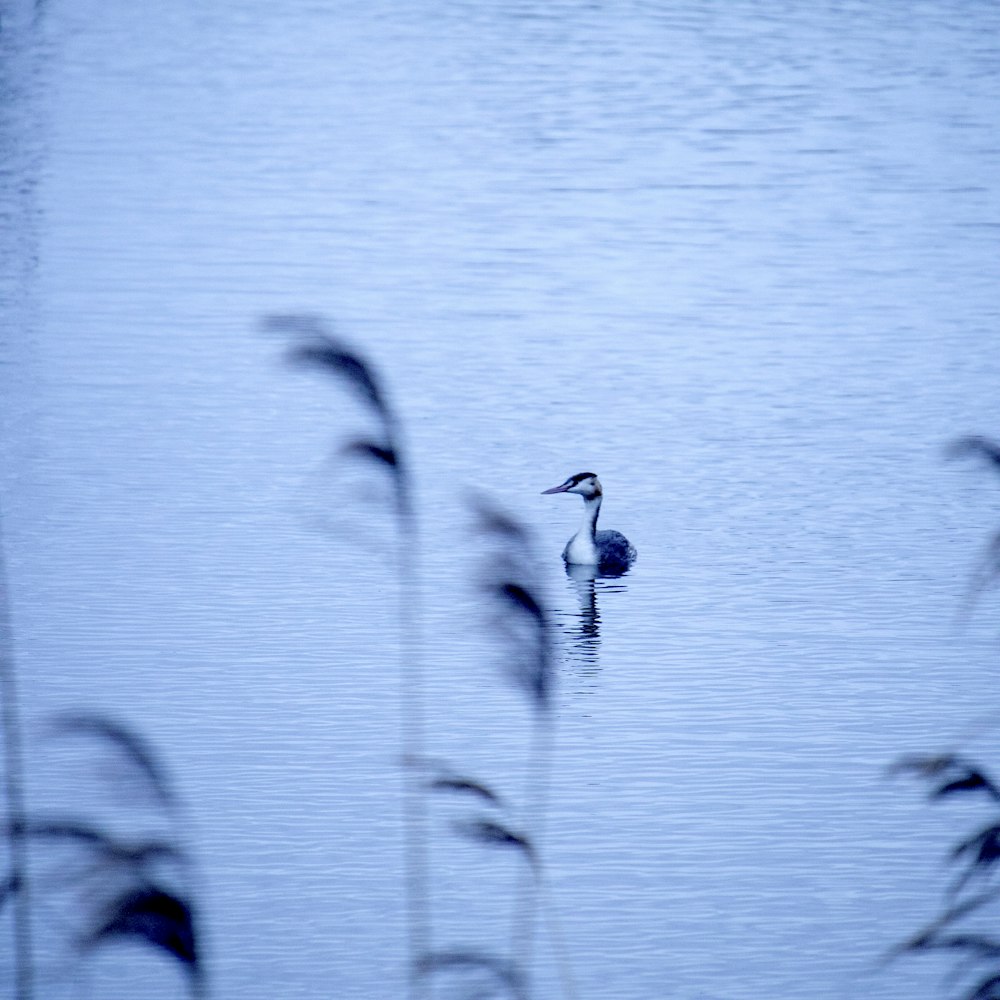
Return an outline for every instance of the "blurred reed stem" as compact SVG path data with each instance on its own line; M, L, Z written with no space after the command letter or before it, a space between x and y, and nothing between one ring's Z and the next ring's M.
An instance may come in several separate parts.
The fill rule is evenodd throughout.
M429 885L428 815L423 776L417 762L424 760L425 728L424 682L421 658L422 640L422 613L416 520L412 507L408 468L403 450L399 421L375 369L343 342L328 332L327 325L319 316L289 314L265 317L264 328L292 336L297 343L289 352L290 360L334 375L348 385L379 420L381 434L374 439L360 438L345 445L339 452L374 463L392 478L395 490L397 523L399 527L399 629L401 701L401 737L404 765L404 859L408 946L408 993L412 1000L418 1000L430 990L421 971L427 955L433 953Z

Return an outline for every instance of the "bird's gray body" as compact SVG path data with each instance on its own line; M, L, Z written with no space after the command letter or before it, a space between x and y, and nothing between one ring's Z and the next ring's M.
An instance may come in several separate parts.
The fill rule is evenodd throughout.
M635 548L622 533L615 530L602 530L595 533L595 542L600 557L598 565L599 569L604 572L622 572L630 566L637 558L637 553Z

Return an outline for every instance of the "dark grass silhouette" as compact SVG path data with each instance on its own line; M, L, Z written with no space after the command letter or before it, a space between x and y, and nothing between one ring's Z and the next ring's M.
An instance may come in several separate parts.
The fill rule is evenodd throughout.
M924 952L948 952L956 955L958 978L972 981L960 995L965 1000L989 1000L1000 997L1000 937L988 929L996 920L996 904L1000 902L1000 887L995 878L1000 857L1000 811L985 824L953 845L946 860L956 868L956 876L947 890L942 910L932 921L890 951L888 958ZM979 765L953 754L905 757L891 768L892 773L914 776L925 784L930 802L947 802L959 796L976 798L996 811L1000 796L996 783Z
M457 776L443 776L432 780L428 786L432 791L446 791L471 794L480 797L490 803L498 806L502 806L502 799L493 791L481 783L470 779L461 777Z
M48 905L45 933L52 940L63 934L69 953L81 959L123 938L137 941L176 960L186 972L191 997L206 996L204 969L198 949L190 862L180 843L177 816L178 804L170 788L165 769L148 742L120 722L97 714L57 716L47 728L46 739L50 743L73 735L96 752L106 753L121 762L134 783L122 783L120 772L107 777L119 794L126 788L146 806L152 800L168 818L167 833L154 837L129 837L92 822L84 814L85 804L66 814L36 814L11 819L6 826L6 839L29 845L35 863L49 871L33 880L33 905ZM22 896L22 886L12 873L1 901ZM33 962L30 982L36 979Z
M0 876L0 910L12 909L13 996L18 1000L33 1000L37 995L36 957L32 930L34 911L42 893L48 888L71 889L79 871L91 883L95 877L103 887L101 893L79 892L73 914L77 930L70 947L79 958L116 939L127 937L170 955L186 968L192 997L205 996L203 969L198 953L187 863L175 839L128 843L78 816L33 816L26 805L23 727L13 649L12 626L2 527L0 522L0 735L3 747L3 835L7 848L8 870ZM49 722L48 738L76 737L112 749L138 782L176 823L176 802L164 768L149 744L131 729L105 716L77 713L58 716ZM70 850L71 862L57 867L54 888L33 877L28 855L35 861L51 845ZM164 862L172 862L184 875L181 890L161 884ZM45 934L56 934L55 928L45 926Z
M115 720L94 714L68 712L54 716L50 722L50 737L55 738L67 736L89 737L119 751L123 759L131 765L135 775L165 809L173 811L177 804L169 779L154 750L144 738Z
M417 524L412 510L410 477L398 420L375 369L359 353L331 333L325 320L311 315L285 314L265 317L263 328L288 340L287 358L294 364L325 374L349 388L370 410L376 422L375 436L343 442L335 452L342 458L372 463L388 476L394 489L401 588L399 606L403 736L403 758L410 763L423 759L425 716L420 636L421 620L420 607L421 593L416 556ZM405 768L407 789L404 795L405 852L408 938L408 981L411 998L425 994L426 977L419 972L422 958L434 950L428 884L430 877L427 838L427 814L421 775L412 768Z
M510 963L491 955L471 950L442 952L426 957L419 963L418 972L421 977L448 975L458 982L460 988L464 986L466 996L470 998L492 998L503 996L516 1000L528 1000L529 996L526 986L519 971Z
M523 871L511 934L511 950L524 973L526 988L530 990L530 971L532 967L535 915L543 888L535 845L541 838L547 803L553 745L552 699L553 695L552 624L539 596L538 565L530 532L486 497L474 494L469 501L475 516L477 533L492 547L483 575L483 587L493 606L492 622L504 639L507 652L502 664L503 672L525 696L533 720L527 783L524 793L523 827L529 834L487 824L466 828L468 834L498 846L519 847L528 863ZM557 923L551 926L565 992L573 993L567 965L562 955Z
M163 831L154 837L130 835L116 828L114 832L86 819L84 802L70 815L37 815L25 821L23 833L40 861L48 850L58 850L61 861L49 883L39 882L35 890L40 902L44 892L70 901L65 908L71 948L81 958L123 939L137 941L176 960L186 972L191 997L206 996L204 969L197 941L192 865L183 846L179 804L164 766L149 742L119 721L103 715L74 713L56 716L45 729L46 744L56 746L72 738L74 749L116 762L116 769L104 773L103 782L127 797L122 811L126 826L131 826L129 810L141 815L153 803L156 813L164 818Z
M911 776L923 783L930 801L944 805L961 798L980 803L989 816L978 828L960 838L949 850L946 861L957 871L946 891L942 909L932 921L892 949L887 958L930 952L943 952L955 955L957 980L962 983L960 1000L1000 1000L1000 931L995 931L1000 904L1000 784L980 762L955 752L905 755L890 768L890 774ZM990 539L970 581L965 601L970 608L984 591L1000 581L1000 531ZM955 440L945 452L951 458L975 457L985 460L990 468L1000 472L1000 444L977 434Z
M81 947L89 950L108 940L125 937L138 938L170 954L185 966L196 979L199 970L192 911L185 901L151 884L141 884L115 898L81 942Z
M1000 580L1000 529L987 540L971 574L960 612L964 617L969 614L984 592L997 585ZM969 435L954 440L945 448L945 456L951 459L980 459L995 472L1000 473L1000 444L982 435Z

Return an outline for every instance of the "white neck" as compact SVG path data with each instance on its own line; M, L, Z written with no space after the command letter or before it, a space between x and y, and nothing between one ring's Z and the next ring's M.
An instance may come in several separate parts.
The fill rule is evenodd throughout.
M596 533L596 526L603 496L599 495L589 498L584 498L584 514L580 529L578 534L585 534L592 539Z
M579 530L569 541L564 552L564 557L567 562L572 564L595 565L600 561L595 541L596 525L602 497L584 498L584 516Z

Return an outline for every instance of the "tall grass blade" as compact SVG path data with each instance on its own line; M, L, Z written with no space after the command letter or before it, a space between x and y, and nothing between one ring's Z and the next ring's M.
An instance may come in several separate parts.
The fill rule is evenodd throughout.
M332 342L304 345L290 351L290 358L294 361L307 365L321 368L344 377L372 407L383 420L392 419L382 393L369 368L361 359L344 348Z
M467 837L482 844L504 848L514 849L524 854L533 865L535 861L535 851L528 837L518 834L494 820L479 818L475 820L455 823L456 829Z
M426 976L442 972L474 973L479 972L486 973L494 985L498 986L504 990L505 995L516 1000L528 1000L528 993L522 976L513 963L485 953L476 951L458 950L425 955L420 961L418 967L421 975ZM469 995L474 997L495 996L492 992L482 992L481 986L476 993Z
M914 935L892 949L887 958L891 959L908 952L951 951L962 957L959 974L975 970L985 962L993 969L964 995L965 1000L1000 1000L1000 939L967 927L966 919L976 918L978 924L994 914L1000 891L990 878L1000 860L1000 823L995 816L992 822L958 843L951 850L950 861L961 866L961 870L946 892L946 907L938 917ZM956 796L985 798L994 803L1000 802L1000 785L977 764L953 752L905 756L892 765L891 772L913 774L926 783L930 800L952 799ZM1000 535L999 531L992 537L968 586L960 611L966 614L981 593L1000 579ZM981 435L970 435L953 440L945 450L948 458L983 458L995 471L1000 471L1000 443ZM988 887L974 893L970 889L984 884Z
M0 882L0 911L1 913L8 899L13 898L18 888L18 884L17 880L13 875Z
M995 801L1000 801L1000 788L981 768L954 754L912 755L900 759L890 769L890 773L908 772L931 782L933 786L928 793L931 799L940 798L958 793L981 792Z
M163 887L163 878L173 879L188 863L184 852L168 839L127 840L113 835L102 828L73 817L65 818L56 816L21 821L10 831L41 848L46 842L58 845L59 870L39 885L60 890L74 889L76 895L70 911L84 928L73 935L75 948L83 954L112 939L131 937L173 956L187 968L192 995L202 996L202 977L195 946L196 940L191 905L184 896ZM142 748L154 760L147 746L124 727L111 726L116 747L122 744L118 737L124 733L126 746ZM100 725L89 726L94 717L88 717L82 731L105 741L105 720L97 716ZM75 849L75 854L65 854L66 847ZM80 719L73 718L72 730ZM69 724L65 716L59 722Z
M347 455L355 455L373 460L378 463L382 463L395 473L398 468L398 457L394 449L368 440L356 440L343 446L341 453Z
M951 858L957 860L964 854L970 854L974 865L990 866L1000 859L1000 825L992 824L954 847Z
M177 804L166 773L149 743L136 732L123 724L104 715L77 713L68 713L54 717L49 728L57 735L77 735L92 738L104 742L122 752L125 756L147 780L156 797L165 807L172 808Z
M995 784L979 771L969 770L966 774L943 784L932 791L931 797L940 798L950 794L982 791L995 801L1000 799L1000 791Z
M982 435L968 435L956 439L946 446L945 453L948 458L983 457L1000 471L1000 444Z
M402 523L409 525L411 517L410 502L407 479L398 450L390 444L382 444L366 439L358 439L343 446L340 451L341 455L358 457L372 462L387 471L393 478L399 513Z
M505 580L493 584L492 590L504 605L518 617L528 621L531 626L531 640L521 643L517 654L508 661L507 668L512 677L529 695L537 708L544 711L550 707L552 679L548 640L548 626L547 617L537 599L527 587L514 581ZM515 626L510 631L515 635L520 634L517 625L511 622Z
M984 876L1000 861L1000 824L994 823L979 831L971 837L955 846L950 856L953 862L963 861L966 866L965 871L961 873L951 890L952 895L959 893L975 875Z
M986 544L976 566L971 574L960 612L961 617L969 614L981 595L1000 580L1000 533L996 533ZM956 439L949 443L945 450L946 457L954 459L976 457L984 459L996 470L1000 472L1000 443L981 435L968 435Z
M474 494L470 499L479 534L496 546L486 572L485 590L493 598L497 623L509 639L502 667L515 684L528 695L533 711L534 722L526 772L527 784L518 826L532 834L519 834L494 821L482 821L465 829L465 834L499 846L518 847L531 862L522 874L511 927L511 947L528 988L533 962L535 913L544 888L537 846L541 838L547 800L553 738L551 711L554 677L549 616L539 598L535 581L538 567L529 530L483 495ZM565 958L553 907L551 926L565 996L573 996L572 979Z
M979 982L972 992L968 996L968 1000L1000 1000L1000 975L991 975L987 978Z
M499 807L503 805L501 798L487 786L471 779L454 776L442 776L430 781L428 786L431 790L472 795Z
M293 362L324 371L345 382L379 419L380 431L376 438L351 441L342 448L340 453L373 461L392 476L396 490L399 545L400 604L399 621L402 689L401 722L404 759L422 759L424 739L423 670L421 659L421 591L418 573L417 523L410 503L411 489L398 422L376 371L353 348L331 335L326 324L320 317L303 314L267 316L264 327L297 340L288 355ZM433 951L429 894L429 862L425 784L421 776L407 770L404 811L409 952L409 993L414 1000L424 992L417 968L420 956Z
M153 885L136 888L117 897L109 905L97 923L79 943L84 950L92 949L110 940L128 937L137 938L174 957L183 965L194 979L201 978L192 910L186 901Z
M184 853L175 846L164 841L145 841L132 845L124 844L95 827L72 820L48 820L44 821L32 821L24 824L23 834L30 839L69 842L94 849L103 856L105 861L138 870L157 860L186 861Z
M327 325L321 318L304 314L289 314L266 316L264 323L265 329L297 338L301 342L290 350L289 357L293 362L322 369L344 379L386 424L395 424L395 419L373 369L345 343L332 336L327 330Z

